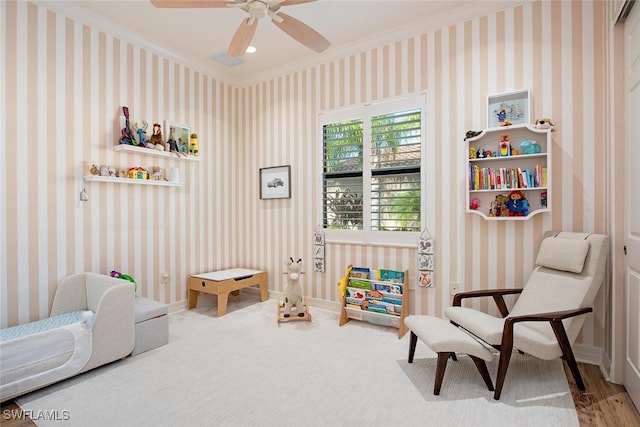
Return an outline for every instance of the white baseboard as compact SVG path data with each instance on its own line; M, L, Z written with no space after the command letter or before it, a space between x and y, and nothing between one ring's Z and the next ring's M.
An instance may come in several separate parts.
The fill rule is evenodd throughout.
M329 301L321 299L307 297L307 305L320 309L339 313L341 306L340 302ZM188 310L188 302L187 298L182 300L169 304L169 315ZM258 287L248 287L242 289L242 292L260 298L260 291ZM269 290L269 299L276 300L284 300L284 292ZM201 293L199 298L206 298L208 297L217 298L216 296L208 294Z
M581 344L575 344L573 347L574 355L577 361L590 364L601 366L603 361L603 352L602 348Z

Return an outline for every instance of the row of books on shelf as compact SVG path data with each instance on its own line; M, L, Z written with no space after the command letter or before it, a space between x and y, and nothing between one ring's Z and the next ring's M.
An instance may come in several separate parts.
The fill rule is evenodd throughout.
M481 168L477 165L469 164L469 184L470 190L516 189L529 188L546 187L547 183L547 168L537 164L533 170L517 168L493 168L491 167Z
M400 271L387 269L379 269L372 271L368 268L364 267L353 267L349 274L350 279L355 279L372 280L392 282L401 284L404 283L405 275L404 271Z
M381 314L386 314L400 316L402 307L402 298L395 294L391 294L377 290L368 290L356 288L347 288L346 301L346 307L352 309L369 311Z

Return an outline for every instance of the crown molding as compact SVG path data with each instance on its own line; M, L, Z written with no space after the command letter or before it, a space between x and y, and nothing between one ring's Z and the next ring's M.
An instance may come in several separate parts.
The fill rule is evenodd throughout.
M35 3L136 45L148 49L207 75L239 89L248 87L302 70L311 68L372 49L443 28L493 13L522 4L530 3L534 0L476 0L472 4L422 19L410 24L384 31L339 47L331 47L323 53L293 61L247 76L242 74L237 70L229 69L214 62L206 63L192 57L180 54L161 44L147 39L130 28L115 23L67 0L30 0Z
M523 4L531 3L535 0L477 0L472 4L428 17L406 25L381 32L339 47L331 47L323 53L304 58L262 71L258 75L236 78L234 83L239 87L247 87L300 70L311 68L369 50L397 42L397 41L418 36L433 31Z
M230 70L218 65L214 62L210 63L206 63L192 57L180 54L161 44L144 37L128 27L123 26L105 18L67 0L29 0L34 3L48 9L66 16L79 22L118 38L122 40L147 49L216 79L225 81L233 85L236 79Z

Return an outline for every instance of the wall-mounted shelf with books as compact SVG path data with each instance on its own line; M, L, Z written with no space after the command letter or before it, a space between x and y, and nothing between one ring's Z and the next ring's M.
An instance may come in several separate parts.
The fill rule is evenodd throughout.
M121 152L125 152L150 156L163 157L187 161L194 161L199 162L201 157L189 155L182 155L182 156L172 152L156 150L151 148L147 148L143 147L125 144L118 144L114 146L114 151Z
M182 187L184 183L180 182L175 182L155 180L143 179L124 178L116 177L104 176L88 175L84 177L85 181L90 182L114 183L119 184L146 185L158 186L171 187Z
M352 319L366 321L370 323L398 328L398 338L404 336L408 330L404 323L404 319L408 314L408 294L409 288L408 283L409 271L385 270L386 269L374 270L349 266L347 275L341 280L340 285L342 304L340 322L340 327Z
M488 220L526 220L539 213L551 211L551 131L546 129L538 129L525 124L485 129L479 135L466 139L467 174L466 178L467 188L466 194L467 212L479 215Z

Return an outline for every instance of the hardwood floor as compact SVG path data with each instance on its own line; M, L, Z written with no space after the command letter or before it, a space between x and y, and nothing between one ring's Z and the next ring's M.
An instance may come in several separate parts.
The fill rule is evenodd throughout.
M586 388L584 392L579 391L565 362L564 364L565 371L580 423L581 427L591 426L604 427L612 426L621 427L625 426L634 427L640 426L640 415L623 386L606 381L597 365L578 363Z
M640 426L640 415L622 385L610 383L605 380L598 366L589 364L579 363L580 368L586 388L585 392L579 392L566 364L564 365L570 389L576 408L581 427L635 427ZM1 414L0 423L3 427L29 427L37 425L22 414L18 405L13 400L0 405Z

